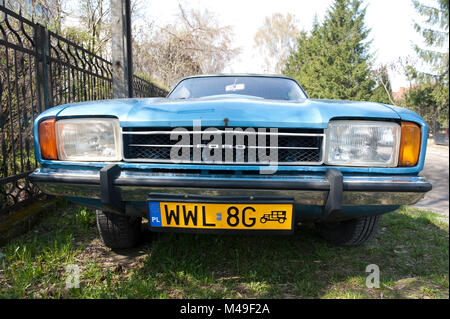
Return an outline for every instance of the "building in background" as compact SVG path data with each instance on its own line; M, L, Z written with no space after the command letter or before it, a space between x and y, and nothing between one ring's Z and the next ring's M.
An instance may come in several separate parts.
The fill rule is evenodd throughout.
M398 92L393 92L393 96L395 101L399 101L403 99L404 95L407 91L408 89L404 87L400 87Z

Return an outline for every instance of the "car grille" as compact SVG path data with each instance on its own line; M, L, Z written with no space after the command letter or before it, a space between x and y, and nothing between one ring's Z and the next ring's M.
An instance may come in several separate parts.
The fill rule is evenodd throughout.
M268 164L266 156L265 159L258 154L269 156L273 152L277 151L277 163L272 162L269 164L289 165L319 165L323 163L323 145L324 135L323 130L307 129L279 129L275 131L268 129L261 131L257 129L251 130L238 131L228 128L220 128L209 131L196 132L189 128L185 128L179 135L175 135L176 140L171 140L172 129L150 128L128 129L124 128L123 135L124 160L131 162L147 162L174 163L171 157L171 150L173 146L180 142L183 134L183 140L188 142L183 144L183 148L188 148L190 152L188 157L176 163L207 164L240 164L261 165ZM220 159L210 160L205 156L194 157L195 148L199 148L201 152L220 152L220 148L222 154ZM211 134L206 140L194 139L194 135L200 133ZM277 141L275 147L273 138ZM217 147L214 151L211 147ZM255 145L254 141L260 142ZM182 148L177 148L180 152ZM217 140L221 141L220 145Z

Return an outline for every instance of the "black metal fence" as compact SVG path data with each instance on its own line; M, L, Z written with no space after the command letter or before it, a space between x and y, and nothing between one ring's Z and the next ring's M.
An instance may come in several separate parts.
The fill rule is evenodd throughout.
M35 23L8 9L0 3L0 217L29 203L42 195L26 176L38 166L35 158L32 128L34 118L47 108L64 103L112 98L112 81L111 62L90 52L73 42ZM168 92L141 78L134 75L133 84L134 97L164 96Z
M136 97L161 97L166 96L169 92L138 76L134 75L133 76L133 96Z

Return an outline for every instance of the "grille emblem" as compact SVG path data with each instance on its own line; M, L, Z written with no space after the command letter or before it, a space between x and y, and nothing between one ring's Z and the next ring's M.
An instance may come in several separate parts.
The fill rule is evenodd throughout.
M204 144L196 144L195 147L198 148L203 148L207 147L211 149L217 149L221 148L226 149L233 149L233 148L242 150L246 149L246 146L244 145L235 145L223 144L225 145L213 144L210 143L206 145Z

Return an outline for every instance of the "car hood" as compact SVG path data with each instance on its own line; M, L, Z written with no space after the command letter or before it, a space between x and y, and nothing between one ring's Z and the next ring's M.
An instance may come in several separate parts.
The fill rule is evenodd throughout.
M53 116L64 117L97 116L113 116L119 119L122 127L174 127L193 126L193 121L201 120L201 126L213 126L218 127L225 126L225 122L232 127L321 128L327 128L329 120L338 118L379 119L402 119L402 113L412 121L421 122L420 117L404 109L392 107L378 103L323 100L278 101L235 95L231 97L215 96L206 98L182 100L174 100L162 98L128 99L107 100L70 104L58 107L53 112Z

